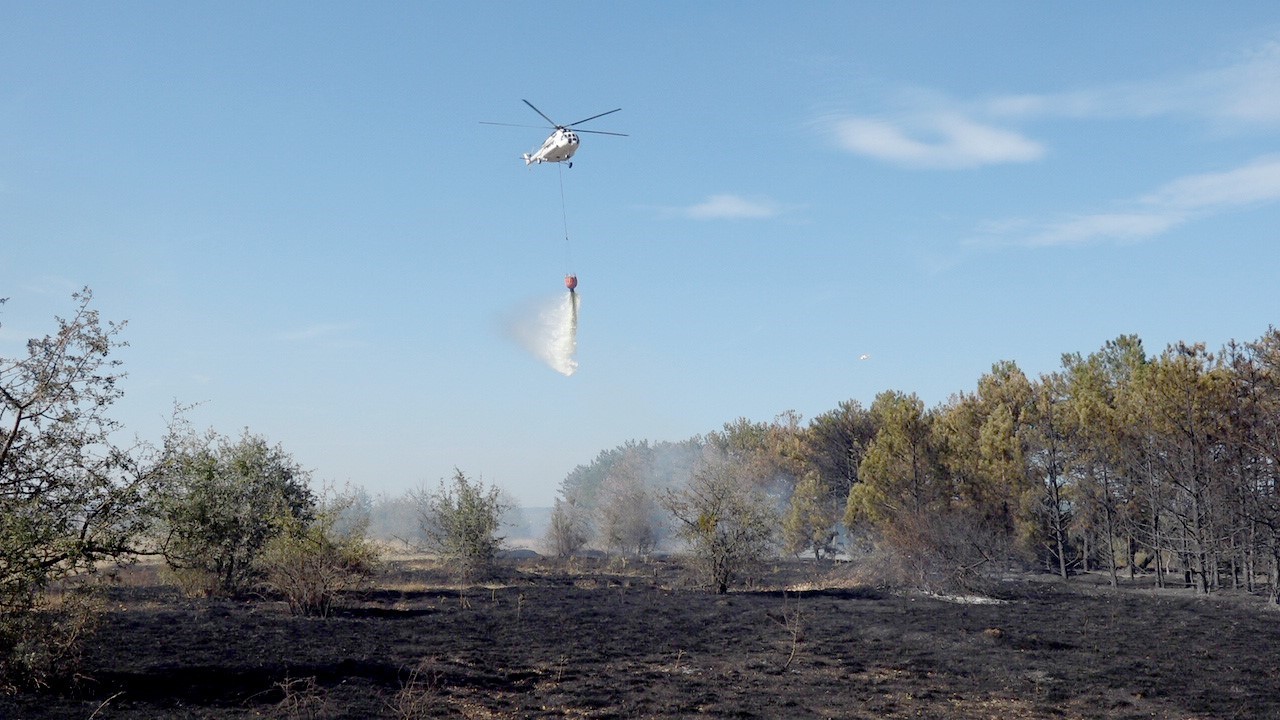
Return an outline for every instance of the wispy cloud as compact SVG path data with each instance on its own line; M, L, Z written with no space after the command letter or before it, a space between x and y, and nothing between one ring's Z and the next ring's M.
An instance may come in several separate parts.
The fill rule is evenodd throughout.
M955 110L946 110L938 112L921 113L890 119L863 117L842 117L829 120L829 127L840 147L851 152L910 167L945 169L960 169L996 164L1028 162L1039 159L1045 151L1041 144L1015 131L976 121Z
M817 121L841 150L910 168L955 169L1034 161L1046 156L1046 145L1018 126L1044 119L1104 120L1173 117L1199 119L1225 128L1280 124L1280 40L1273 41L1236 56L1235 60L1211 69L1176 76L1043 93L1009 94L960 100L917 89L900 91L890 102L897 108L875 115L850 113L825 116Z
M1171 207L1190 211L1209 210L1273 202L1280 199L1280 156L1266 156L1255 160L1249 164L1232 170L1188 176L1169 183L1141 199L1144 204L1160 207Z
M345 336L355 329L354 323L316 323L281 333L279 339L288 342L304 342L318 340L331 340Z
M1272 41L1238 56L1237 60L1215 68L1179 76L1087 88L1057 93L1005 95L974 103L975 111L998 118L1030 118L1053 117L1078 118L1137 118L1163 116L1180 116L1243 124L1280 124L1280 95L1275 91L1280 85L1280 42Z
M982 232L987 238L1033 246L1054 246L1111 241L1118 242L1146 240L1160 235L1188 222L1246 207L1280 202L1280 156L1264 156L1236 169L1185 176L1168 183L1141 197L1120 203L1120 209L1073 215L1068 217L1041 221L999 221L985 225Z
M1043 224L1040 228L1025 238L1024 245L1045 246L1079 244L1103 240L1124 241L1134 241L1146 239L1163 233L1186 221L1186 215L1169 211L1159 212L1116 212L1081 215Z
M777 204L767 199L748 199L732 194L716 194L710 196L702 202L680 209L679 214L689 218L701 220L718 219L767 219L777 216L781 210Z

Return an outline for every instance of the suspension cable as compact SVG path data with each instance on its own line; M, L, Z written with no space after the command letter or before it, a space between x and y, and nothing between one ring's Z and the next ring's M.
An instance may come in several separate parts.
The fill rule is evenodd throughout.
M563 163L556 163L559 174L560 190L562 205L562 219L564 228L565 250L566 273L573 275L571 249L567 220L567 214L563 178Z

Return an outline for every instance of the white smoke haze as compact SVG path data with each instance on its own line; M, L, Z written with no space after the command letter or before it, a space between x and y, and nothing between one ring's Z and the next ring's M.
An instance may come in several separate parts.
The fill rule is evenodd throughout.
M578 368L576 353L577 316L580 304L580 296L576 293L559 293L552 298L539 298L531 301L516 311L508 322L508 333L518 344L552 369L566 376L572 376Z

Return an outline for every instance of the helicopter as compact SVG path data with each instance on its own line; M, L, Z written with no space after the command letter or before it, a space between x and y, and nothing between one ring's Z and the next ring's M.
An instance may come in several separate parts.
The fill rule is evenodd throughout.
M526 99L522 101L549 123L555 130L536 152L522 154L526 166L550 162L564 162L572 169L572 158L580 143L578 133L587 133L618 136L628 136L622 133L577 129L575 126L621 110L620 108L601 113L576 122L563 125L558 124ZM484 121L480 124L498 125L518 127L537 127Z

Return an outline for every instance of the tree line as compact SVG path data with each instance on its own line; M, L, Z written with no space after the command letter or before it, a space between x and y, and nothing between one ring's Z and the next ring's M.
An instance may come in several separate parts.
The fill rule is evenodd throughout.
M837 552L881 554L889 568L920 584L964 583L1008 562L1037 566L1066 578L1079 571L1106 571L1113 586L1142 572L1161 586L1176 582L1206 593L1225 587L1267 591L1274 604L1280 582L1280 333L1273 328L1253 343L1232 342L1212 353L1202 344L1176 343L1150 356L1136 335L1119 336L1091 354L1065 354L1058 370L1030 378L1013 361L999 361L969 389L929 409L916 394L892 390L879 393L868 408L851 399L805 423L791 411L769 422L732 421L719 430L679 442L628 442L569 472L558 493L549 540L558 553L570 552L590 541L619 553L642 554L653 550L671 529L662 494L694 477L708 452L727 459L736 478L772 498L777 515L777 538L784 552L822 557Z

